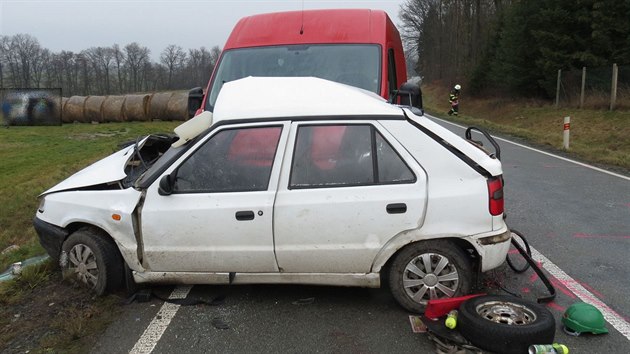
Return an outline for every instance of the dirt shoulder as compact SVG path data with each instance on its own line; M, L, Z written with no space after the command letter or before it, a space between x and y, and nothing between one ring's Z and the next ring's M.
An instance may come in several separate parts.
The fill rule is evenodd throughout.
M96 298L83 289L61 280L61 274L48 262L41 266L31 266L25 278L20 278L0 283L0 353L42 353L46 352L87 353L92 345L111 322L115 320L122 310L123 298L115 295Z

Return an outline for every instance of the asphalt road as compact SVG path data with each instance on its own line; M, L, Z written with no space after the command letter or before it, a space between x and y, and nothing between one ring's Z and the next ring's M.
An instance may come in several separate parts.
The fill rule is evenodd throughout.
M153 353L273 352L354 353L433 352L435 348L425 335L412 333L407 313L397 305L386 289L283 286L195 286L188 295L188 299L225 297L224 301L214 306L204 305L181 306L161 335L150 338L154 343ZM610 175L504 142L500 141L505 180L506 206L509 225L523 232L531 245L605 305L627 326L630 314L630 256L630 180ZM630 340L608 323L609 335L572 337L560 331L560 318L567 306L580 300L569 282L551 277L559 296L548 306L557 320L556 341L568 345L572 353L630 353ZM131 304L117 322L110 327L93 349L93 353L126 353L131 351L153 321L162 319L163 302L154 298L151 302ZM500 287L532 300L545 293L545 288L531 270L520 276L503 267L487 274L478 282L479 291L491 293L506 293ZM167 297L173 287L160 287L153 290ZM463 130L452 125L440 123L462 136Z

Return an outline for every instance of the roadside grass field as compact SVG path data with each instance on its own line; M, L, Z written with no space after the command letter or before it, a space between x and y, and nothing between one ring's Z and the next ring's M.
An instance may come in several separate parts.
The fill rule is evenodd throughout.
M89 124L71 124L49 127L0 127L0 159L2 167L0 175L0 252L13 244L20 247L16 250L0 255L0 272L4 271L10 264L45 252L39 244L32 223L38 204L37 196L52 186L92 163L118 150L118 145L123 142L133 140L151 133L170 132L182 122L127 122L123 123Z
M468 126L475 125L496 133L502 133L521 138L543 149L557 152L569 157L600 165L605 168L616 167L627 173L630 169L630 111L615 111L561 107L557 109L548 101L502 98L478 98L467 95L464 87L460 97L459 116L449 116L445 113L451 108L448 99L449 87L444 85L423 85L423 97L426 110L430 114ZM570 147L568 151L562 150L563 138L563 119L566 115L571 117L570 134Z

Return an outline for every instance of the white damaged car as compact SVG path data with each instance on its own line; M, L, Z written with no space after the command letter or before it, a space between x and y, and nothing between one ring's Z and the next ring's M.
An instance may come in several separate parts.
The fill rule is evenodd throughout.
M504 263L510 243L510 233L504 221L502 167L498 158L450 132L407 107L396 106L369 92L317 78L247 78L224 84L213 113L205 112L175 129L178 136L151 135L82 170L42 194L34 222L41 244L63 269L100 295L123 285L125 279L141 283L222 284L284 283L376 287L387 282L395 299L408 310L421 311L428 300L467 294L477 273L490 270Z

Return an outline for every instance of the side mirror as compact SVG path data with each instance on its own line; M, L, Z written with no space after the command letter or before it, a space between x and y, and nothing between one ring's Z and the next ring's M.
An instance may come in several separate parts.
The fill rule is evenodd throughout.
M197 87L190 90L188 96L188 118L194 117L197 111L201 108L204 96L203 90L201 87Z
M167 195L171 195L173 191L173 179L170 174L166 175L161 178L159 183L158 194L161 195L165 196Z
M416 108L423 110L422 92L419 83L408 81L402 85L396 94L400 99L400 104Z

